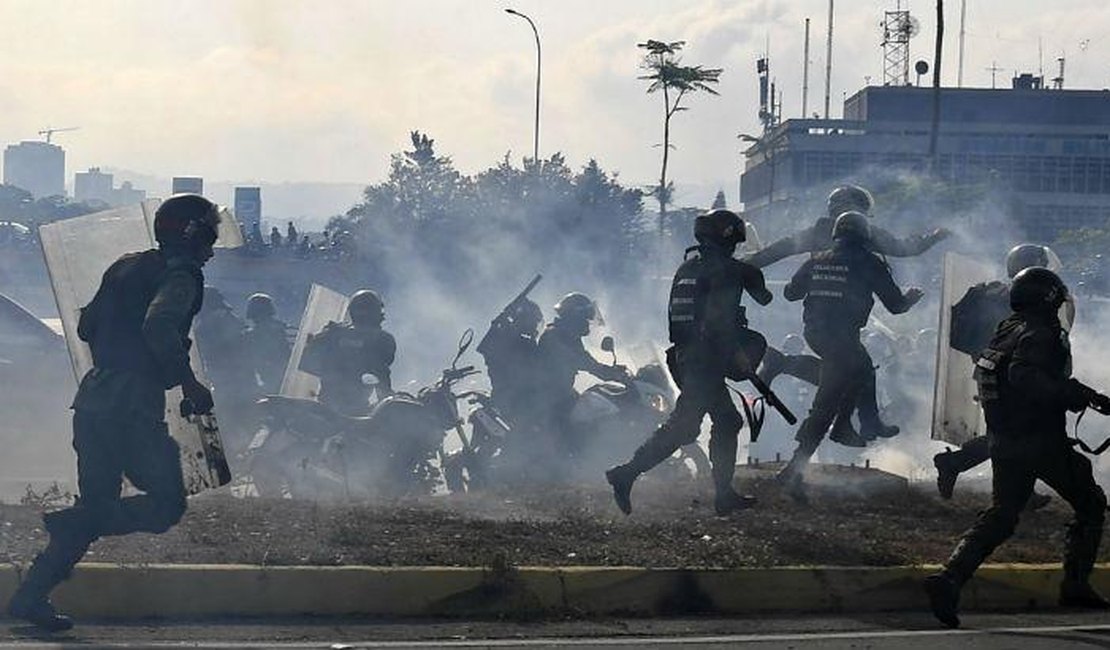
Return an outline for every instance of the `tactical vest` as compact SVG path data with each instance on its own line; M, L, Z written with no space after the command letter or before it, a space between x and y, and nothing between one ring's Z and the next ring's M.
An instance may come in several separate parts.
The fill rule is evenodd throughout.
M160 365L146 343L142 330L148 309L168 269L167 262L161 251L152 249L144 252L124 255L105 272L101 286L93 300L83 309L78 329L80 338L90 344L94 365L99 368L125 370L164 382ZM199 312L203 297L203 277L198 266L186 266L194 278L196 286L194 302L190 309L189 318L181 324L180 334L183 340L187 339L193 316Z
M707 256L697 246L687 250L687 257L674 276L668 304L669 337L672 344L683 345L705 341L707 337L730 334L747 327L746 311L740 303L744 285L729 275L727 265L733 258Z
M1012 399L1008 378L1010 364L1021 337L1029 325L1018 317L1011 317L1000 324L996 333L987 347L976 361L973 377L977 385L979 401L983 408L996 407L1010 408L1021 405L1008 402ZM1071 357L1066 334L1062 329L1058 332L1067 357L1063 364L1062 371L1066 377L1071 375Z
M866 276L863 256L873 255L865 249L837 245L834 249L816 254L811 260L809 288L805 301L804 321L808 324L820 324L826 327L842 327L856 329L863 328L874 305L871 286Z

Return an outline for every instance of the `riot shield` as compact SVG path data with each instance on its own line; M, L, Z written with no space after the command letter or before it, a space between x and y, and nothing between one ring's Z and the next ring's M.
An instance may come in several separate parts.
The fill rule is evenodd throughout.
M330 322L340 322L345 319L349 300L346 296L321 285L313 283L283 379L280 394L287 397L315 399L319 391L320 381L318 377L301 369L301 362L309 336L319 333Z
M225 206L218 206L220 218L218 227L217 240L213 247L217 249L232 249L242 247L244 243L241 227L231 211ZM157 209L161 204L161 199L147 199L140 204L150 232L151 240L154 241L154 221Z
M973 378L973 362L970 355L952 348L950 344L951 336L952 307L958 303L972 286L992 279L992 273L989 267L970 258L953 253L946 253L944 264L938 335L936 373L934 391L932 438L954 444L962 444L973 438L986 433L982 412L976 400L976 387Z
M80 309L91 301L97 290L104 271L123 254L145 250L155 246L147 217L149 207L158 202L147 202L47 224L40 227L40 240L77 382L92 368L91 350L77 335ZM179 387L167 394L166 421L170 432L181 448L184 480L190 495L225 484L231 479L213 416L188 419L180 413L181 393ZM192 347L191 360L195 374L203 380L197 346Z

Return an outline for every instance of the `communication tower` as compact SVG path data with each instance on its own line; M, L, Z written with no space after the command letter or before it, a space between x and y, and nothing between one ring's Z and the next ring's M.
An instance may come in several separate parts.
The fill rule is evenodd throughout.
M902 10L900 1L894 11L886 11L881 25L883 37L882 45L884 56L884 85L909 85L910 57L909 43L911 38L919 33L920 25L916 18L912 17L908 10Z

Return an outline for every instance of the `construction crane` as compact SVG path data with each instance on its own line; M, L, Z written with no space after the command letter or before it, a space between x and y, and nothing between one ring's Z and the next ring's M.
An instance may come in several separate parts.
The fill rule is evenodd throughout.
M45 142L50 144L53 133L77 130L81 127L72 127L54 128L48 127L37 132L40 135L45 136Z

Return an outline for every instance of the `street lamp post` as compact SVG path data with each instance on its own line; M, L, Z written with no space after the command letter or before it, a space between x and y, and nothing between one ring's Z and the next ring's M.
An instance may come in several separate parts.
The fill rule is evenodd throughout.
M540 114L541 60L541 49L540 40L536 26L532 19L526 15L508 7L505 11L510 14L522 18L528 22L531 27L535 37L537 60L535 111L534 136L534 146L533 157L535 164L539 165L539 136Z

